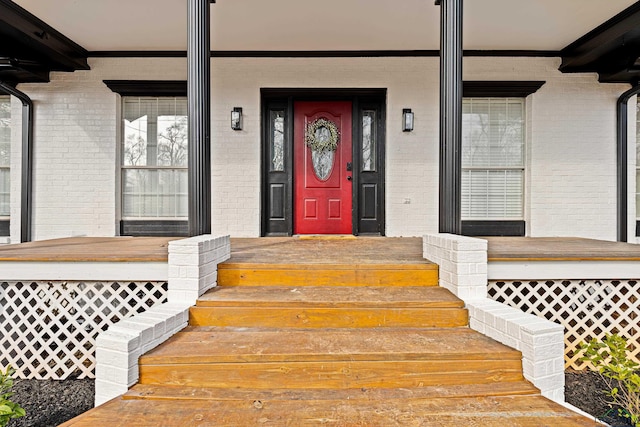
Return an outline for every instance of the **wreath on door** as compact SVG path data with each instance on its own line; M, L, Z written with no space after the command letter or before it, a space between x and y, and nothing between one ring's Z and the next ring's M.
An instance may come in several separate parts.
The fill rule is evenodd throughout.
M321 153L331 151L336 151L339 140L339 131L336 125L332 122L324 118L320 118L308 124L305 136L305 144L313 150L313 151Z

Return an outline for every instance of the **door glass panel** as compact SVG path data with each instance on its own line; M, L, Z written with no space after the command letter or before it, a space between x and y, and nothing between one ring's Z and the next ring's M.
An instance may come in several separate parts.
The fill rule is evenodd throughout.
M332 138L332 131L328 126L322 125L315 127L314 133L315 139L314 143L311 147L312 151L312 160L314 171L318 179L322 181L326 181L332 173L335 157L335 149L329 148Z
M376 171L376 153L375 116L376 112L372 110L365 110L363 113L363 120L362 124L363 128L362 133L362 171Z
M271 111L270 115L271 129L271 171L279 172L284 171L284 111L280 110L281 111Z

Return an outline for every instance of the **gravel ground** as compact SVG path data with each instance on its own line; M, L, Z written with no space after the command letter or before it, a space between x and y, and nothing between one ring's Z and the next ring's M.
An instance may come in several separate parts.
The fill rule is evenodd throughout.
M93 407L94 387L94 379L57 381L49 380L16 380L13 390L15 394L13 400L21 405L26 411L26 417L10 421L9 427L43 427L56 426ZM601 419L605 418L613 426L630 426L626 419L618 419L614 412L612 417L607 417L610 408L602 391L606 386L597 373L585 371L581 372L569 371L565 374L565 393L566 401Z

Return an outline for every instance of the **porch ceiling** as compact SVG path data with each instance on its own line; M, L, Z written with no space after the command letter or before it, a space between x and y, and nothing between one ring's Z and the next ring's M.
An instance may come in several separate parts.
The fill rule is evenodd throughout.
M432 0L325 0L321 2L301 0L219 0L212 6L212 49L236 51L313 50L436 50L439 46L439 9ZM89 51L168 50L186 50L186 1L166 0L13 0L18 4ZM475 0L465 2L464 48L476 50L544 50L559 51L594 28L633 4L635 0Z

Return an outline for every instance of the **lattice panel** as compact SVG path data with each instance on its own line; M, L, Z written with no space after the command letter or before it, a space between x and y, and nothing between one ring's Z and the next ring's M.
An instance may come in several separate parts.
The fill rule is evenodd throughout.
M489 295L492 299L563 325L565 330L565 367L581 370L587 368L586 364L578 360L580 356L575 354L578 344L594 338L602 339L607 334L617 333L627 339L632 348L630 356L640 363L640 331L638 314L640 309L640 292L638 281L632 280L619 281L615 280L559 280L557 281L497 281L489 283Z
M11 364L17 371L16 376L20 378L52 379L81 378L93 378L95 366L95 340L97 335L121 319L146 310L155 304L165 302L167 295L167 282L1 282L0 287L0 368Z

